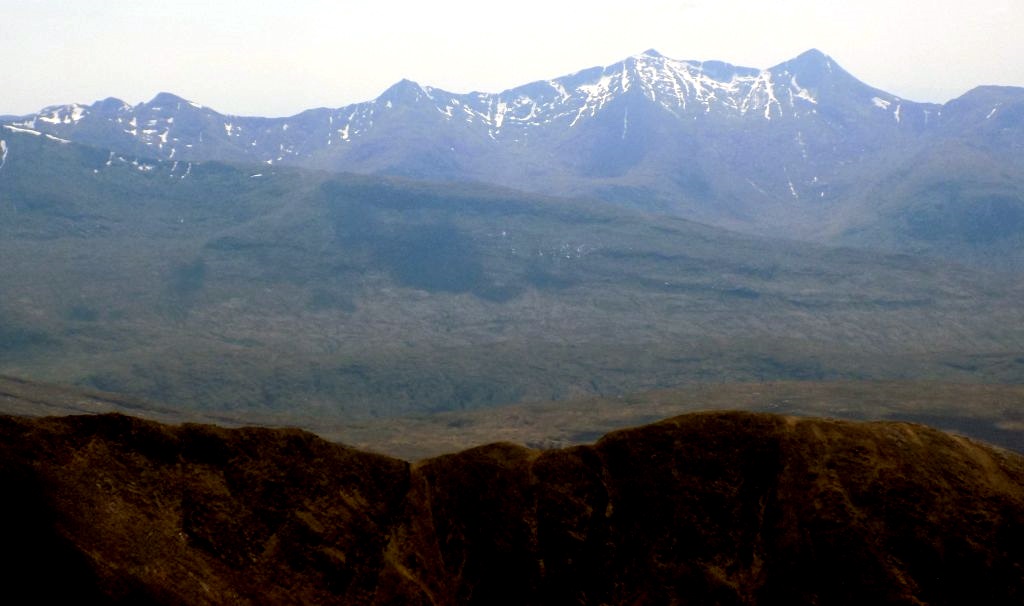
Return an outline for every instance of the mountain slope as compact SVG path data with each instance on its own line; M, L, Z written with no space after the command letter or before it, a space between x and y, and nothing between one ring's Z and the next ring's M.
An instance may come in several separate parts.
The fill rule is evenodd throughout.
M315 173L286 167L238 168L217 164L140 160L26 134L7 136L7 164L1 169L0 280L7 295L0 300L0 373L87 386L173 405L211 409L294 410L331 415L382 415L594 394L615 395L700 381L855 378L1019 381L1023 361L1019 286L998 277L925 261L739 235L677 219L654 217L598 203L543 198L494 188Z
M9 532L3 544L5 597L13 601L43 602L85 596L95 603L579 604L693 602L707 604L845 603L1014 604L1024 591L1024 461L1022 457L915 425L884 423L860 424L743 413L704 413L610 434L592 446L542 452L499 443L413 465L331 444L297 430L225 429L199 425L172 427L116 415L27 421L0 417L0 482L9 496L0 505Z
M894 164L891 172L857 199L851 201L830 220L834 230L831 240L849 245L944 257L975 266L1014 272L1024 271L1024 167L1016 152L1005 153L991 148L998 142L989 137L983 145L970 140L953 140L937 142Z

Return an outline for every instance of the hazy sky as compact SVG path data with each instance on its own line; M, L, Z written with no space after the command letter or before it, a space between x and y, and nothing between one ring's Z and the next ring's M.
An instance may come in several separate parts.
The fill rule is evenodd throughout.
M164 0L0 0L0 41L4 46L0 83L0 113L26 114L51 104L92 101L112 95L137 104L162 91L173 92L228 114L281 116L318 106L336 107L373 98L402 77L454 92L496 91L617 61L652 47L676 59L716 59L753 67L770 67L812 47L821 49L864 82L912 100L944 102L980 84L1024 85L1024 0L734 0L574 2L552 0L399 2L293 0L286 2Z

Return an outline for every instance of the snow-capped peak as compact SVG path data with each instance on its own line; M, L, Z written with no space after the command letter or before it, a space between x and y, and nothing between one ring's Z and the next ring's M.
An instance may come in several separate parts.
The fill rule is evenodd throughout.
M459 134L497 142L522 143L569 129L581 128L607 114L606 124L621 125L622 133L635 132L645 118L662 111L682 123L792 120L816 114L823 105L853 102L861 113L864 107L891 114L891 122L901 127L914 120L912 105L863 84L842 70L829 56L813 48L784 63L765 69L738 66L720 61L676 60L650 49L610 65L595 67L554 79L535 82L500 92L455 94L404 79L387 88L377 99L336 109L315 109L287 118L256 118L223 115L166 91L134 107L112 97L89 106L77 105L55 106L10 125L77 141L78 132L103 133L94 143L129 153L147 153L170 160L193 160L213 157L264 163L301 162L308 158L331 157L394 120L400 120L402 129L437 129L458 125ZM88 130L76 126L88 122Z
M52 106L45 108L37 115L35 119L44 123L54 125L61 124L65 125L74 124L80 121L88 112L88 108L82 105L76 104L59 106Z

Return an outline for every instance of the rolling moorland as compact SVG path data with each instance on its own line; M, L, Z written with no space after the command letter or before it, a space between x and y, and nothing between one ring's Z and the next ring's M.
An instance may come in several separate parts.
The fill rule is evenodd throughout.
M145 161L25 133L6 137L8 154L0 175L5 203L0 207L3 298L0 302L0 372L6 375L87 386L190 409L312 412L349 418L456 409L588 395L618 395L691 383L803 379L934 379L965 382L1017 382L1024 363L1021 285L1005 276L932 260L743 235L682 220L595 202L545 198L480 185L438 184L277 168L262 171L210 162L188 166Z

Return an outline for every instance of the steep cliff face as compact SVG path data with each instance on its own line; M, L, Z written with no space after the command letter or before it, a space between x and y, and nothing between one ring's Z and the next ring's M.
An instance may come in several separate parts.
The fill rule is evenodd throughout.
M739 413L708 413L678 417L654 425L613 433L591 446L541 452L507 444L486 446L414 464L346 448L296 430L226 429L198 425L168 426L117 415L0 421L0 514L5 533L3 583L5 596L39 603L82 596L101 603L577 604L708 604L845 603L906 604L1019 603L1024 596L1024 458L917 425L882 423L862 424Z

